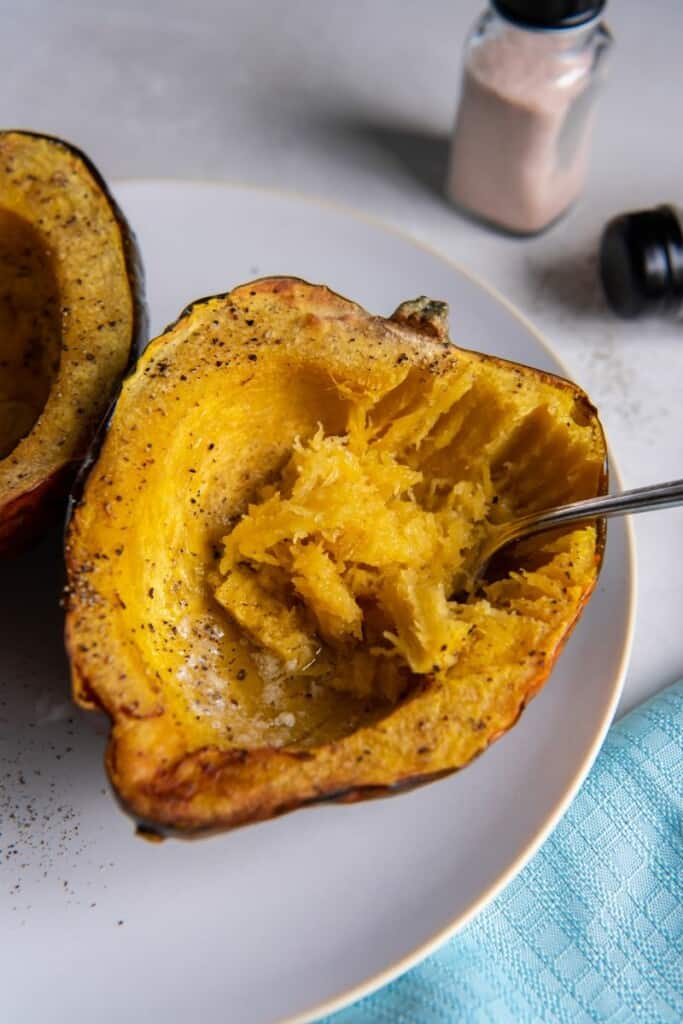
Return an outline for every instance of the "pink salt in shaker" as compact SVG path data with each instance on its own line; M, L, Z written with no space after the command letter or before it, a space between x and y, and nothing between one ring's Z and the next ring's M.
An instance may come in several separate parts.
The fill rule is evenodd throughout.
M497 226L518 234L535 234L557 220L579 196L586 174L595 98L606 69L606 57L613 39L600 19L606 0L492 0L492 7L482 15L467 40L461 97L453 135L446 193L455 204Z

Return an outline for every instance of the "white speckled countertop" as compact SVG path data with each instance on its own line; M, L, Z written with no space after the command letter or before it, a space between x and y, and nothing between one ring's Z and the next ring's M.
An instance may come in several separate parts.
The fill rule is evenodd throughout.
M595 273L595 247L602 225L616 212L667 201L683 203L683 143L680 130L682 8L680 0L660 0L647 6L632 0L608 4L608 21L616 38L611 77L600 107L590 177L583 199L566 220L533 241L502 238L462 218L447 207L439 192L458 86L462 39L482 5L481 0L352 0L337 4L320 0L195 1L119 0L107 6L84 0L0 0L3 46L0 124L59 134L86 149L108 178L172 177L232 179L304 191L354 205L427 242L496 286L537 324L600 409L627 487L683 476L683 325L650 322L625 325L607 313ZM683 674L683 580L683 509L635 519L639 573L636 636L622 707L629 707Z

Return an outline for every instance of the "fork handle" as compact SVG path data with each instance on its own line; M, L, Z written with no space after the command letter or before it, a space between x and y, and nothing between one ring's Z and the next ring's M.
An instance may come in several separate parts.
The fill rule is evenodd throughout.
M515 540L568 524L581 522L598 517L608 518L633 513L638 513L661 508L683 505L683 479L664 483L638 488L612 495L606 495L579 501L544 511L529 514L501 527L500 533L496 532L490 542L491 551L488 557L501 547Z

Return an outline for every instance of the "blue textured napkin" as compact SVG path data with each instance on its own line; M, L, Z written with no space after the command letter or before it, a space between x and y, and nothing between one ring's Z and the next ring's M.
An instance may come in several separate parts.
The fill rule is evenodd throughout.
M612 727L596 763L566 815L541 850L504 892L474 921L427 960L379 992L326 1019L329 1024L441 1024L587 1022L678 1024L683 1021L683 680L634 711Z

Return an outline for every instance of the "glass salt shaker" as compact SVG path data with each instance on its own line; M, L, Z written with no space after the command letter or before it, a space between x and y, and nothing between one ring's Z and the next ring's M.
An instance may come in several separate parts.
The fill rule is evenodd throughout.
M482 15L467 40L461 96L453 135L446 191L453 203L489 222L514 233L524 235L538 233L559 218L577 198L585 181L596 93L604 77L612 37L601 19L606 0L492 0L491 8Z

